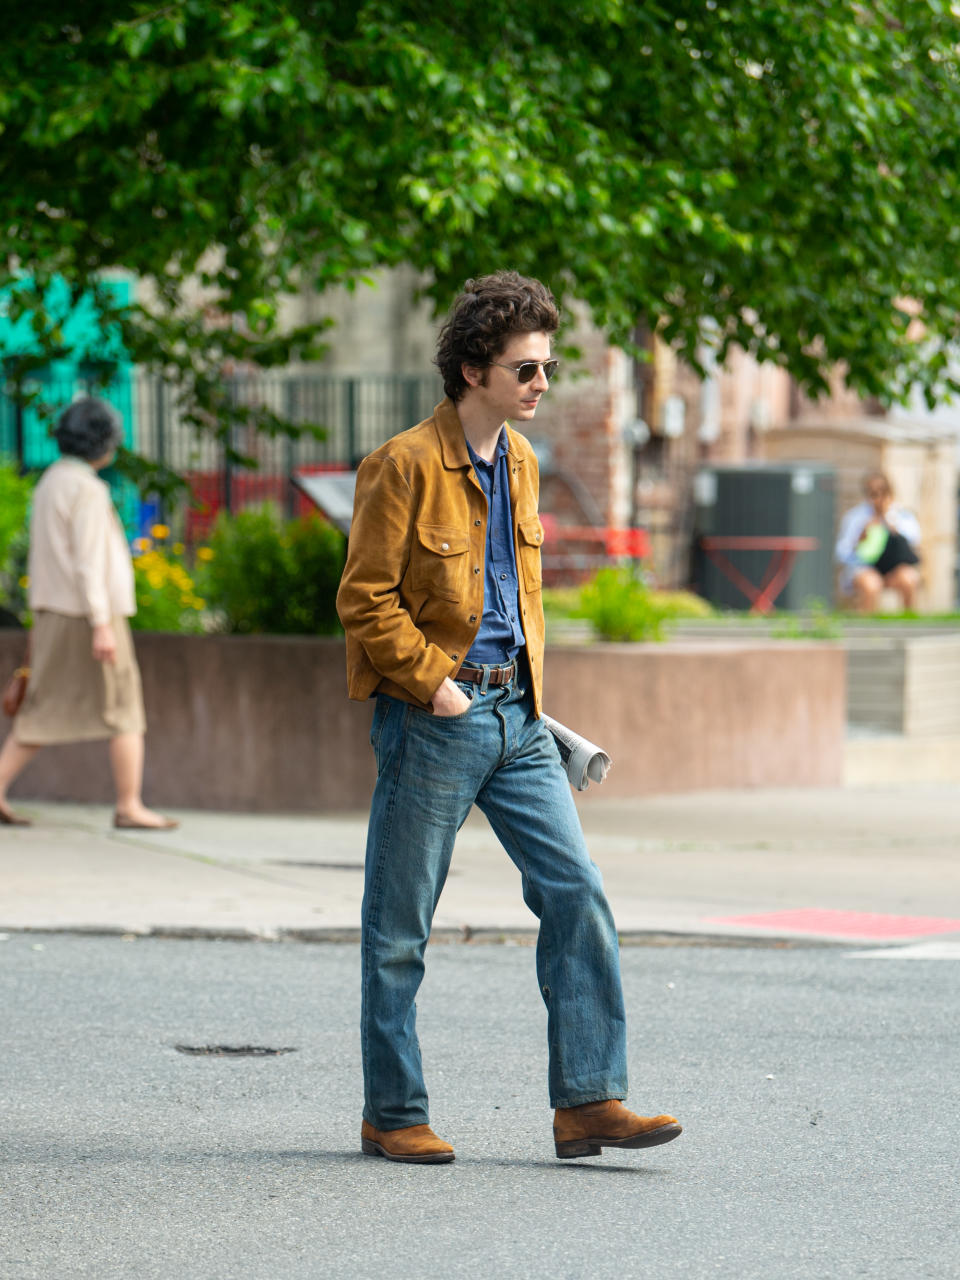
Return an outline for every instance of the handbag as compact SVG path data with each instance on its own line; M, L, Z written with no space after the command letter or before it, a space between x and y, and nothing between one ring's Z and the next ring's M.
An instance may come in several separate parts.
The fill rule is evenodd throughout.
M856 557L865 564L875 565L884 552L891 532L886 525L881 523L877 523L868 526L856 547Z
M2 709L5 715L11 718L16 716L24 700L31 671L29 665L29 646L23 664L16 669L8 680L3 690L2 697Z
M2 698L2 708L5 715L11 718L15 717L19 711L25 697L30 669L25 667L20 667L15 670L4 688Z
M885 575L901 565L915 565L919 563L919 557L905 536L895 531L891 531L882 552L875 562L873 566L881 575Z

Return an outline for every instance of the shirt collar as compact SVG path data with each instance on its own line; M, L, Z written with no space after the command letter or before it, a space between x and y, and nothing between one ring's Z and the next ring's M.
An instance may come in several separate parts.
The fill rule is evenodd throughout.
M468 452L471 460L475 465L479 464L487 466L492 466L500 460L508 451L509 444L505 427L501 427L494 455L489 462L476 453L469 441L465 438Z
M58 462L81 467L92 475L97 476L97 472L87 460L78 457L74 455L64 454L59 457Z

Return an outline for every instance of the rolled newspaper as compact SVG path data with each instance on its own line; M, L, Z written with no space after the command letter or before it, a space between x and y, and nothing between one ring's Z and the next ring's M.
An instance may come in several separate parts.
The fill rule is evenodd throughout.
M575 732L544 714L541 718L556 741L565 770L572 786L579 791L587 790L590 779L600 784L604 781L612 763L608 754L595 744L587 740Z

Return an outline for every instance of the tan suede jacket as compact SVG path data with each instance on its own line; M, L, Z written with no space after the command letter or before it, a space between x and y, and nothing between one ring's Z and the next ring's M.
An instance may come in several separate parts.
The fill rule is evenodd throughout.
M346 565L336 603L346 633L349 698L363 701L379 691L428 709L431 698L445 678L456 674L479 630L483 609L487 502L474 473L455 404L446 398L428 419L393 438L363 460L359 469ZM544 641L540 556L543 532L538 515L539 474L535 453L525 437L507 427L510 492L520 596L521 618L532 676L536 714L540 716Z

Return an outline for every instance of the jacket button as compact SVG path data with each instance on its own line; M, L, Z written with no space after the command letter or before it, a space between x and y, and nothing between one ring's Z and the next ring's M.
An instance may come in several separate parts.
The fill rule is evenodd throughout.
M476 621L477 619L477 615L470 615L469 620L471 623Z
M475 526L479 527L481 524L481 520L476 518L475 523L474 521Z
M474 571L475 575L477 575L481 572L479 567L475 567Z
M445 542L444 541L441 545L441 550L445 551L449 549L449 543Z

